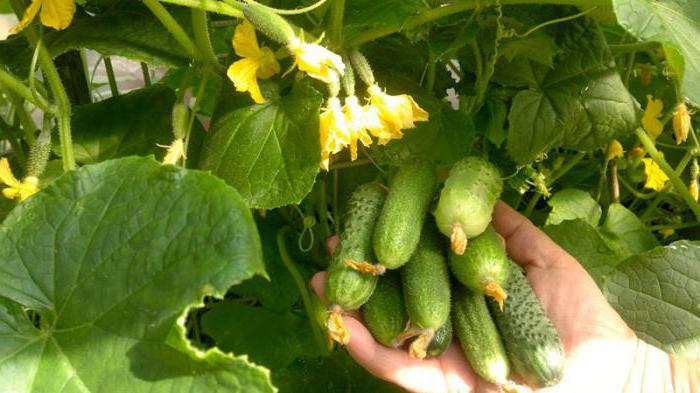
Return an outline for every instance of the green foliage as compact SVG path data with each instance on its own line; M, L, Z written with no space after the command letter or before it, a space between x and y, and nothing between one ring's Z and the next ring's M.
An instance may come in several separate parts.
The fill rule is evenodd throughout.
M537 84L520 92L514 97L509 116L508 151L518 163L528 163L555 148L562 147L586 151L592 150L615 138L627 135L637 126L637 105L626 89L619 75L601 32L593 22L571 26L568 30L558 34L557 41L561 47L566 45L567 50L558 56L552 69L535 76Z
M3 320L1 336L12 334L15 338L0 345L2 388L18 391L46 390L89 391L99 390L166 391L175 383L188 385L194 389L212 390L272 391L266 370L255 366L242 357L236 357L214 350L197 354L185 339L181 317L186 310L201 301L203 295L222 296L230 285L264 272L257 233L252 218L238 194L219 180L207 174L161 165L150 159L125 158L83 168L63 176L37 196L25 202L6 219L0 232L0 295L32 310L39 318L38 328L34 327L14 303L3 301L0 316Z
M553 208L547 219L546 225L557 225L564 221L569 220L581 219L593 226L597 226L602 214L601 209L597 202L585 191L574 189L565 189L557 193L550 199L546 202Z
M696 39L700 34L700 10L692 0L673 1L669 0L614 0L613 3L619 24L632 34L644 40L660 42L665 50L670 66L682 82L683 91L687 98L696 105L700 104L700 49L696 44Z
M162 85L155 85L152 87L143 89L95 103L76 107L72 121L75 155L78 162L82 164L96 163L110 159L131 155L142 155L155 154L160 158L165 150L156 145L168 146L173 138L171 113L176 96L172 90ZM149 111L139 110L148 105Z
M700 357L700 311L697 306L697 300L700 295L700 271L697 262L700 257L700 242L680 241L664 247L659 247L647 252L633 256L618 266L605 283L604 291L609 301L641 338L670 352L696 358Z
M267 104L221 109L214 114L209 137L205 140L200 164L201 169L210 170L237 188L249 206L259 208L272 208L300 202L309 191L319 170L320 157L318 141L318 115L321 102L320 94L306 82L296 83L288 95L269 100Z

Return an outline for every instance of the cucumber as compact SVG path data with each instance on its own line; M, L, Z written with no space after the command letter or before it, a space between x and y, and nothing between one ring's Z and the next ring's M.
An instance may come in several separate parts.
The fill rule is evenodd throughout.
M410 346L411 355L418 358L426 357L426 351L435 333L449 318L451 302L450 297L450 281L448 269L443 250L440 237L432 222L426 222L421 235L418 247L408 263L400 270L406 309L411 326L404 336L411 336L420 335Z
M385 192L378 184L370 183L360 186L354 191L349 200L344 225L344 229L340 237L340 243L329 268L325 291L331 310L328 321L329 334L332 339L345 345L349 340L349 334L342 321L342 312L346 310L356 310L370 298L377 284L378 277L372 274L361 272L350 267L346 261L359 261L370 265L374 260L372 255L371 238L375 223L385 197Z
M382 344L388 347L393 347L397 346L397 338L403 331L406 326L408 319L404 306L404 302L399 273L395 271L391 271L381 277L374 292L366 304L362 305L362 310L365 323L375 339Z
M487 381L502 385L507 383L510 370L509 361L502 341L495 324L490 315L484 296L459 285L455 285L454 289L453 322L455 332L465 356L476 373Z
M459 255L463 254L467 244L467 239L474 237L482 233L490 223L493 209L503 189L503 183L499 171L494 165L483 159L476 157L466 157L452 167L441 193L438 204L434 213L439 230L451 239L451 247L454 252Z
M558 334L552 323L545 313L528 280L517 265L511 261L510 276L506 284L506 288L509 292L509 299L502 312L498 311L496 302L489 302L496 324L503 338L506 350L516 372L530 385L539 387L552 386L559 382L563 376L565 361L562 343Z
M427 349L427 357L436 357L442 354L450 345L452 341L453 331L452 323L450 318L448 318L447 322L441 327L437 330Z
M401 166L392 178L389 185L390 190L375 229L373 240L375 254L380 264L389 269L395 269L405 264L410 258L417 246L420 239L421 229L432 198L436 182L434 166L424 162L418 162Z
M473 239L463 255L458 255L452 252L449 253L449 266L455 278L471 290L481 294L485 294L495 299L502 308L507 295L503 287L509 275L509 261L507 257L503 240L490 224L483 233Z

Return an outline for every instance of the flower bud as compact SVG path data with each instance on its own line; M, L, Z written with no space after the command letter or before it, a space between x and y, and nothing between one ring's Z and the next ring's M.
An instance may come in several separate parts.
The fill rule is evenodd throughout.
M676 143L680 144L687 139L691 123L690 114L687 107L684 102L680 102L676 107L673 117L673 126Z

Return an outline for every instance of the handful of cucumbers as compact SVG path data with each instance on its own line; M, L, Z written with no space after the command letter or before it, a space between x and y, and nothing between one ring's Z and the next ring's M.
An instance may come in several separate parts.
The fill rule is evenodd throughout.
M330 267L326 287L330 310L327 326L330 338L345 345L351 338L341 319L344 311L361 309L367 327L378 342L389 347L406 347L410 355L417 358L439 356L448 348L454 335L475 372L488 381L503 386L510 385L511 367L528 384L539 387L557 384L564 372L564 355L561 340L519 267L507 258L504 241L490 225L492 213L503 187L500 174L494 165L479 157L467 157L453 166L441 191L432 217L428 214L435 195L436 181L434 166L424 162L416 162L400 167L389 182L388 191L376 184L363 184L351 195L339 248Z

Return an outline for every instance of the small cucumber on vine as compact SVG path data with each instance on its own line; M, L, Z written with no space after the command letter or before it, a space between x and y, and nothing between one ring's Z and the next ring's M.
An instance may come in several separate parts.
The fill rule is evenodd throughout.
M408 319L405 309L400 277L398 272L394 271L390 271L380 277L376 289L368 301L362 307L362 311L365 323L375 339L382 344L388 347L394 347L398 346L397 337L402 333L406 326Z
M373 262L371 239L376 219L380 211L385 198L385 191L378 185L374 183L368 183L360 186L354 191L349 200L339 247L335 254L329 270L325 290L330 306L330 313L327 325L329 336L334 340L344 345L349 342L349 333L344 325L342 318L342 312L346 310L355 310L362 306L371 296L377 284L378 276L358 271L349 266L349 261L359 261L369 264Z
M527 278L522 272L519 266L511 262L510 275L506 285L509 295L509 299L501 313L497 308L497 304L493 301L489 302L496 325L501 333L508 356L516 372L530 385L539 387L552 386L559 382L563 376L565 360L562 342L554 326L545 313Z
M373 240L375 254L380 264L389 269L395 269L405 264L410 258L417 246L421 236L421 231L433 194L436 182L434 165L424 162L405 164L399 168L391 180L389 186L390 190L375 229Z
M482 158L470 156L463 159L454 165L449 174L441 193L437 207L434 213L438 227L443 234L450 237L452 251L459 255L463 254L467 245L467 239L474 237L482 233L491 221L493 209L503 189L503 182L497 167Z
M460 282L473 291L490 296L498 303L501 309L507 296L506 292L503 288L509 275L509 261L505 249L504 241L490 224L483 233L473 238L464 254L458 255L452 252L449 253L449 265L453 274Z
M453 328L465 355L475 372L487 381L501 385L509 383L508 378L510 370L509 361L501 338L489 312L484 296L474 292L460 285L456 285L453 289L454 293L453 318Z
M453 332L453 328L452 323L450 318L448 318L447 322L441 327L437 330L427 349L427 357L436 357L442 354L450 345L452 341Z
M410 260L401 270L401 275L406 309L409 317L410 324L406 331L402 334L401 341L411 337L419 336L410 344L409 351L412 357L423 358L427 355L427 350L437 330L445 324L449 318L451 302L450 297L450 281L448 269L440 237L432 222L427 222L423 229L418 246Z

